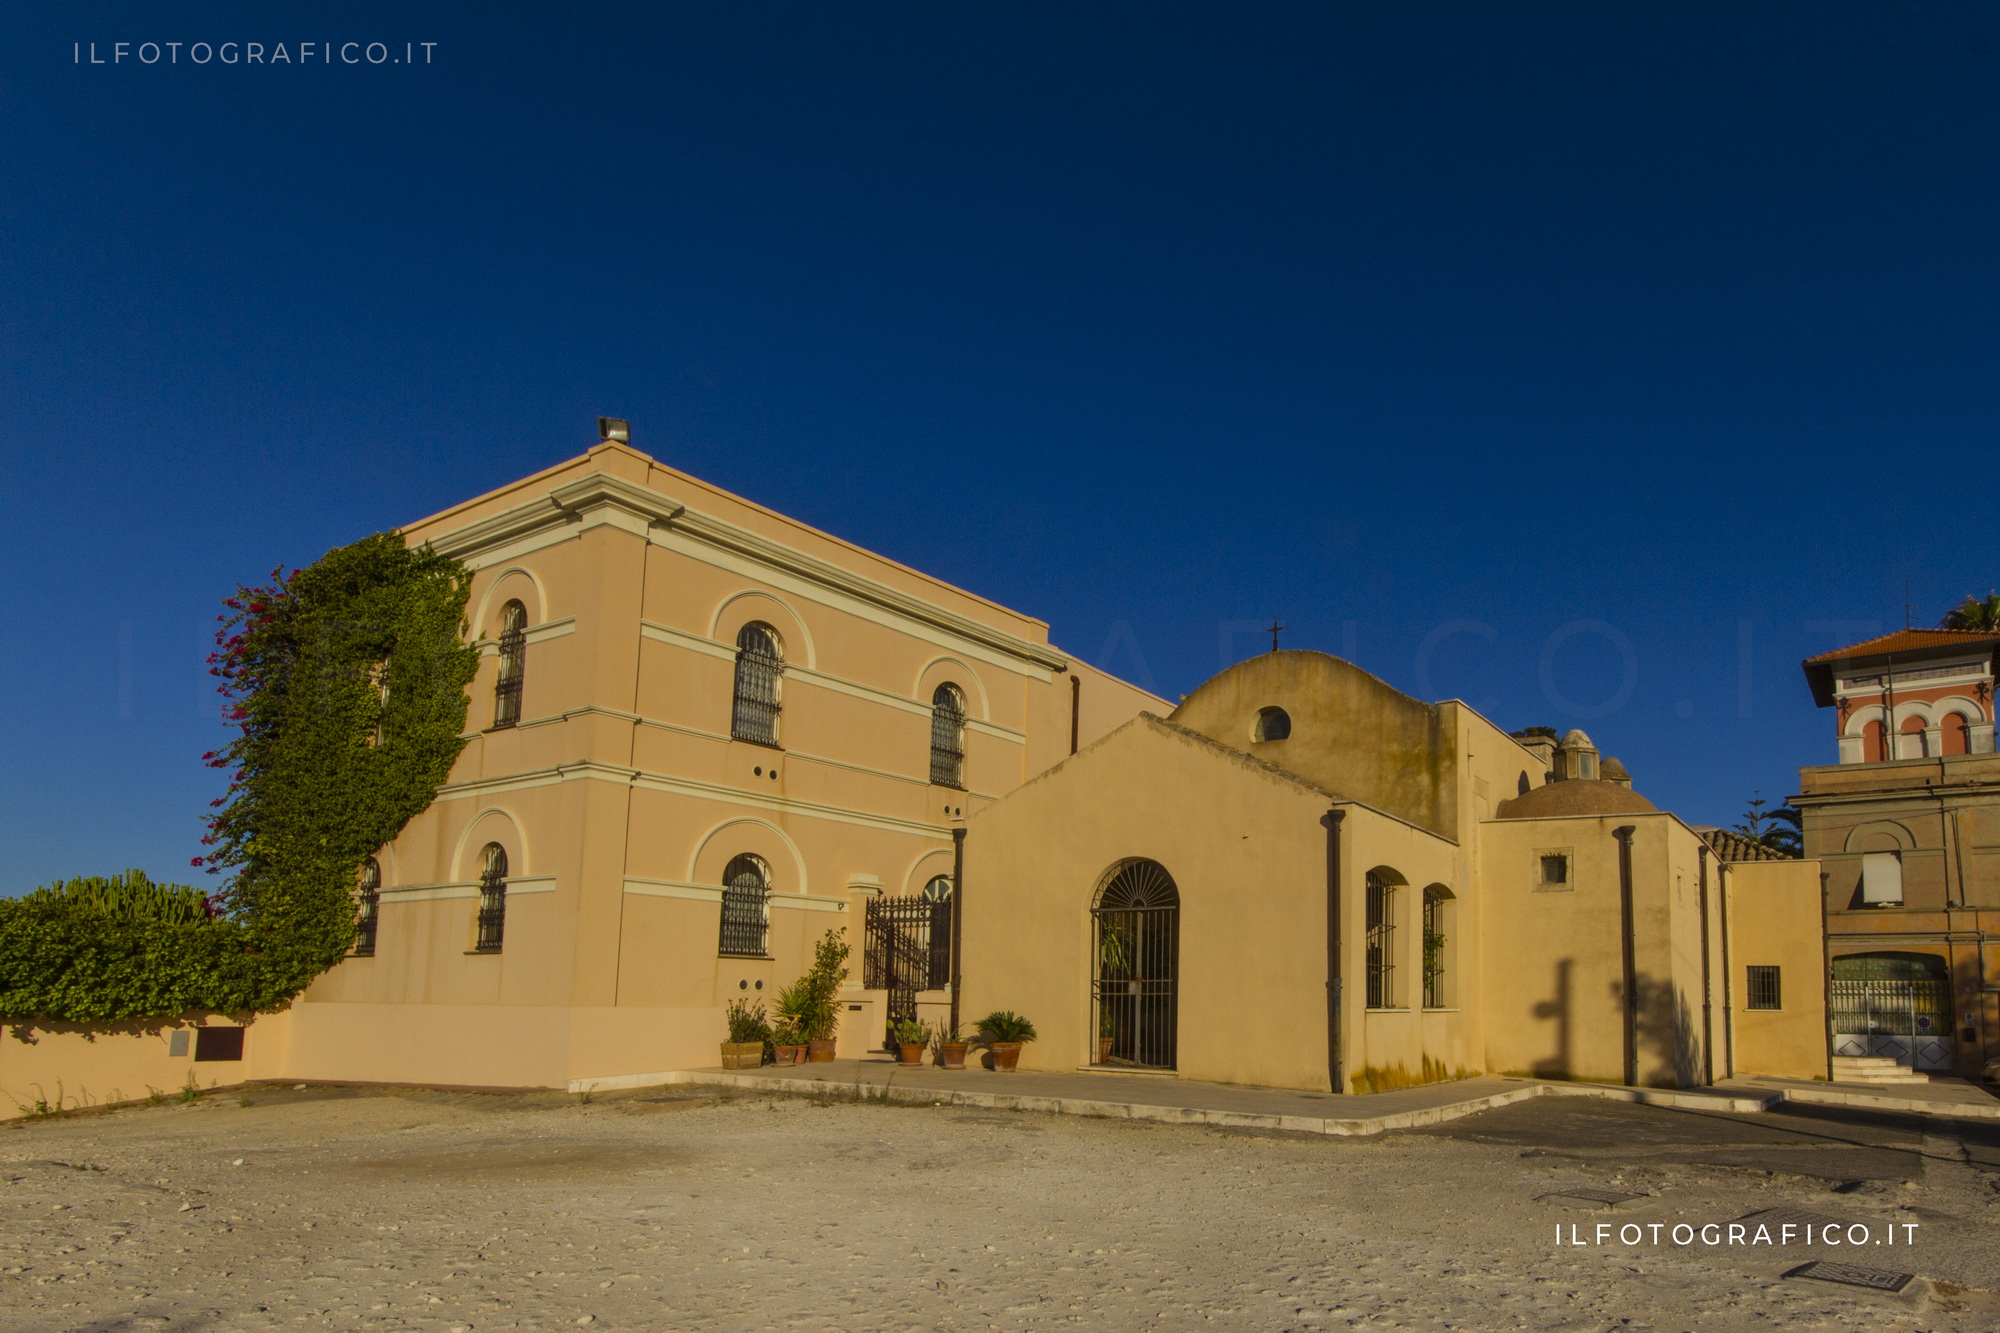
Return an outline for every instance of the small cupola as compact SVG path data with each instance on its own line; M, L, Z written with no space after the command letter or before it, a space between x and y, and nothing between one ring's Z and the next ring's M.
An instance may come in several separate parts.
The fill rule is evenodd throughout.
M1555 781L1576 780L1599 780L1599 750L1584 731L1573 728L1563 736L1555 752L1552 777Z

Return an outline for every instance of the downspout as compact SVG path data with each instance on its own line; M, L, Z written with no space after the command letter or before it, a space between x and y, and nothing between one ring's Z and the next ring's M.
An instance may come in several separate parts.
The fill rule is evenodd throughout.
M1733 1049L1733 987L1732 983L1729 914L1729 868L1727 864L1719 864L1717 870L1723 981L1723 1024L1725 1063L1725 1078L1735 1077Z
M963 867L966 827L961 824L952 828L953 850L953 881L951 927L951 985L950 1020L953 1037L959 1036L962 965Z
M1712 1002L1712 985L1708 863L1709 849L1705 842L1699 847L1699 918L1701 937L1703 1065L1703 1085L1714 1085Z
M1822 974L1823 1002L1823 1031L1825 1047L1826 1077L1829 1083L1833 1082L1834 1058L1835 1047L1832 1027L1830 935L1827 922L1826 895L1830 873L1822 872L1820 876L1822 944L1823 959Z
M1342 1026L1342 943L1340 877L1340 830L1346 811L1332 808L1320 821L1327 831L1326 849L1327 975L1326 992L1328 1048L1327 1055L1331 1091L1338 1095L1346 1090L1343 1062Z
M1070 752L1073 756L1078 752L1080 727L1080 678L1073 674L1069 678L1072 687L1070 741Z
M1628 825L1615 828L1612 832L1619 845L1621 944L1623 987L1623 1081L1626 1086L1636 1086L1638 1081L1636 965L1631 850L1631 840L1636 827Z

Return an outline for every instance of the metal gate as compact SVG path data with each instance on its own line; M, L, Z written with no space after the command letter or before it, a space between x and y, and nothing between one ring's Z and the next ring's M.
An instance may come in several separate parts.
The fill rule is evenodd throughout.
M864 920L863 984L866 988L888 991L885 1044L893 1044L893 1023L917 1017L915 998L918 991L947 989L951 983L951 898L913 897L875 898L866 905Z
M1176 1065L1179 892L1165 869L1152 861L1134 861L1121 868L1104 888L1093 911L1095 958L1093 997L1097 1040L1092 1063L1170 1069Z
M1941 979L1835 978L1829 984L1835 1055L1888 1057L1917 1070L1949 1070L1953 1066L1949 982Z

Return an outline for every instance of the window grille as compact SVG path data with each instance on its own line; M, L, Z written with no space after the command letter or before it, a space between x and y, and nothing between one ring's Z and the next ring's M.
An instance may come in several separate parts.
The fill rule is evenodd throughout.
M526 610L520 601L509 601L502 610L502 632L500 637L499 670L495 691L495 709L494 724L495 729L515 726L520 719L525 668L525 642Z
M738 855L725 867L720 930L719 953L724 956L766 957L767 950L769 875L764 863L754 855Z
M508 858L503 848L497 844L490 844L485 848L477 926L476 952L488 953L501 951L504 935Z
M1781 1010L1781 989L1780 968L1776 966L1749 966L1747 970L1748 992L1747 1009Z
M375 954L379 917L379 896L381 873L378 861L371 857L364 864L359 885L355 943L352 951L355 956L367 957Z
M1368 1009L1395 1008L1394 922L1396 887L1371 873L1366 882L1366 1001Z
M732 728L732 736L736 739L774 747L778 745L778 720L781 709L779 684L783 667L778 636L768 625L754 622L743 626L737 637L738 652L735 671Z
M1423 901L1423 973L1424 1007L1433 1009L1446 1007L1445 965L1448 942L1446 931L1448 894L1438 889L1426 890Z
M932 902L947 902L953 897L953 879L947 875L939 875L931 878L925 885L922 891L922 898Z
M962 693L955 685L947 683L939 685L934 693L931 738L930 780L933 784L963 789L965 711Z

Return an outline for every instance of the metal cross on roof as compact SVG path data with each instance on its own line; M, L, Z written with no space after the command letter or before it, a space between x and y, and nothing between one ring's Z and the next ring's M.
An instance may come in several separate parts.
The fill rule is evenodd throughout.
M1279 651L1279 633L1288 627L1279 624L1274 617L1273 622L1267 632L1271 633L1273 642L1271 652Z

